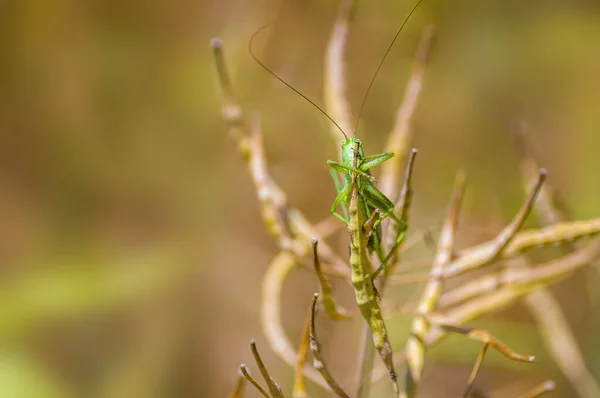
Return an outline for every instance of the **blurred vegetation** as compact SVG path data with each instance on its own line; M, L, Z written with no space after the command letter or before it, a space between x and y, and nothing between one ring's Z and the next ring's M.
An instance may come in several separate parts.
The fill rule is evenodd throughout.
M0 5L0 274L0 397L146 397L225 396L234 385L238 363L252 360L246 346L250 336L266 348L258 322L261 276L276 251L262 224L247 171L225 134L209 41L214 35L223 38L236 90L246 109L261 114L271 172L288 194L289 200L315 221L326 217L335 193L325 160L334 156L324 117L257 67L247 53L247 40L255 29L274 19L278 24L257 40L260 56L289 82L320 104L324 47L339 4L320 1L58 1L1 1ZM553 185L558 187L575 219L598 216L600 184L597 178L600 116L600 52L600 4L596 1L426 1L407 25L375 84L364 111L360 132L368 153L379 151L401 97L421 30L429 22L438 25L438 41L413 127L421 158L414 179L416 199L410 229L421 230L441 224L456 169L466 169L470 183L461 223L460 247L484 239L516 211L523 198L518 165L508 132L512 122L524 117L534 126L536 145ZM350 100L355 111L378 61L410 5L404 1L363 2L356 8L348 50ZM598 274L585 270L554 287L594 375L600 377L599 315ZM565 397L572 392L540 347L529 315L518 305L487 320L503 331L498 336L525 352L535 351L540 360L532 369L488 369L481 382L496 388L527 371L556 378ZM285 291L285 310L305 314L309 298L315 287L311 274L299 273ZM325 353L333 369L348 367L348 357L329 355L356 341L361 325L355 323L352 335L333 324ZM445 372L430 385L442 387L455 375L467 376L471 361L441 352L434 359ZM277 379L288 387L293 373L266 349L261 352ZM285 318L290 335L299 338L304 318Z

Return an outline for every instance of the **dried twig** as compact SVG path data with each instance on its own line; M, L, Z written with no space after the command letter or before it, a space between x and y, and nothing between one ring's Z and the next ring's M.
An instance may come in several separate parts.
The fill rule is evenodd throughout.
M263 388L249 373L245 364L240 364L240 369L245 378L265 397L268 398L272 398L268 391Z
M412 184L412 178L415 160L418 152L414 147L411 151L405 171L405 174L399 200L395 205L394 209L400 209L399 218L407 224L409 223L409 212L412 202L413 193ZM386 251L390 251L395 244L400 234L404 232L405 226L390 222L386 231L385 244ZM398 262L398 257L397 253L401 247L398 247L391 255L387 264L387 270L384 274L379 287L382 290L386 277L393 274L394 269Z
M485 343L481 348L468 380L467 385L463 394L463 398L468 398L471 392L474 385L474 382L478 374L484 359L486 353L488 348L489 348L489 344Z
M461 325L447 321L445 317L442 319L436 316L428 316L427 319L437 327L447 332L453 332L463 334L473 340L481 342L495 349L508 358L515 361L532 363L536 360L534 356L523 355L515 353L499 340L494 337L486 330L473 328Z
M273 398L284 398L284 396L280 386L275 382L269 374L259 354L257 349L255 340L253 338L250 343L251 350L260 372L264 379L267 384L269 391Z
M229 398L241 398L243 397L243 393L247 378L242 374L241 370L242 369L238 370L238 377L235 389L232 392L228 397Z
M542 228L526 230L517 234L501 253L497 255L502 259L513 257L527 250L537 247L559 245L572 240L590 237L600 232L600 218L595 219L569 222L557 224ZM496 239L473 247L460 252L447 268L444 277L452 276L490 264L490 253L495 251L496 243Z
M512 131L515 142L515 148L519 157L524 182L534 181L539 167L533 146L529 128L525 122L519 122ZM543 219L544 224L553 224L566 221L569 219L567 212L564 205L555 190L550 185L546 184L539 193L536 203L536 212L541 219Z
M556 282L568 276L573 272L589 263L600 256L600 241L596 241L585 248L532 269L507 271L511 271L511 277L507 279L506 284L494 291L471 300L461 305L448 310L445 314L446 318L458 323L464 323L483 315L502 309L515 302L520 298L534 290ZM424 339L427 348L438 341L446 334L440 330L431 330Z
M558 301L549 289L540 289L525 296L524 301L529 310L535 318L538 329L550 354L557 365L569 380L572 386L580 396L600 397L600 389L595 379L586 368L585 361L576 340L574 334ZM568 219L567 213L556 192L547 182L539 192L536 208L536 213L543 224L552 224L564 221ZM517 151L519 155L524 181L530 181L533 177L534 170L538 168L538 163L532 146L529 127L522 121L514 130ZM528 268L530 263L525 259L518 259L514 261L518 267ZM575 250L579 245L575 243L569 245L570 249Z
M304 372L305 365L310 347L309 330L310 332L310 317L308 317L303 330L297 354L297 359L294 378L294 384L292 394L292 398L306 398L307 394L306 390Z
M540 396L546 393L547 392L553 391L556 387L556 386L555 382L551 380L548 380L542 383L541 383L537 386L528 392L518 397L521 398L535 398Z
M546 173L545 169L540 169L537 181L532 188L526 200L512 222L503 229L494 240L494 244L486 247L488 251L483 253L483 264L490 263L500 256L503 251L515 236L517 232L521 227L532 207L539 191L546 177ZM445 270L444 277L451 277L465 272L471 269L463 266L461 267L456 263L450 263Z
M441 232L436 256L431 273L431 279L425 288L418 308L418 312L424 314L429 314L435 310L442 290L442 276L444 271L444 267L451 261L454 244L454 238L456 229L465 186L465 175L460 172L457 176L454 189L448 211L447 217ZM410 376L414 385L418 384L424 364L425 348L423 344L423 338L429 329L428 322L422 317L416 317L412 324L411 335L406 344L406 354L409 367Z
M293 368L297 365L297 354L284 329L281 316L282 312L281 305L281 295L285 280L295 265L296 257L291 253L282 250L271 262L263 279L262 294L261 317L261 324L266 338L274 352L286 363ZM326 383L324 383L320 374L311 367L305 367L304 372L305 377L325 388L328 388Z
M459 306L451 308L445 312L444 317L459 324L468 322L476 318L502 309L514 303L519 299L530 292L557 282L566 277L576 270L585 266L600 256L600 240L599 240L573 253L551 261L532 269L520 270L504 270L511 275L505 279L506 283L494 291L471 300ZM439 342L447 333L440 329L431 329L423 340L427 348ZM370 382L375 382L386 375L386 370L383 366L373 372ZM395 363L401 363L406 359L399 357Z
M506 289L517 288L524 289L528 292L532 290L526 287L534 285L537 289L541 284L549 284L570 275L575 271L588 264L582 261L593 260L600 254L600 242L590 244L585 248L539 266L524 268L520 267L514 268L506 268L494 274L481 277L470 281L447 293L441 299L445 307L462 302L468 299L483 293L492 294L501 289L508 288Z
M310 348L314 358L313 365L315 369L320 372L329 387L340 397L348 398L348 396L341 388L333 378L329 371L321 354L320 349L320 343L317 338L315 326L316 309L316 305L319 295L318 293L315 293L310 308L310 329L309 333L310 339Z
M313 256L314 268L319 281L321 292L321 302L328 317L334 320L346 320L350 318L350 311L340 306L338 306L333 297L331 285L321 269L318 253L318 240L313 238L312 242L313 250Z

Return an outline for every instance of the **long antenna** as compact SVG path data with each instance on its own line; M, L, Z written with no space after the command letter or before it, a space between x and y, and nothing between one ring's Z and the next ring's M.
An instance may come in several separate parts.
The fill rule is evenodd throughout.
M348 138L346 134L340 126L320 107L314 102L298 90L281 78L261 61L257 58L252 49L252 44L255 37L263 30L272 25L272 23L263 26L253 33L249 41L248 46L249 52L253 59L264 69L273 76L307 101L311 104L330 120L339 130L343 134L346 139Z
M408 15L396 33L396 34L387 49L376 70L370 82L362 101L358 114L354 130L354 137L356 137L359 123L360 119L367 97L382 66L385 60L398 37L412 15L418 7L424 0L419 0L413 7Z

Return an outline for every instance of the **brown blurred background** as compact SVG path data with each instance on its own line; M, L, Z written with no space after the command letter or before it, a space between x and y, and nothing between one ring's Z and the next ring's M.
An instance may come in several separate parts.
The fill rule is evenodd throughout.
M315 222L326 217L335 194L325 161L336 156L325 117L262 70L250 58L246 46L252 31L275 19L279 24L256 39L257 54L281 76L318 103L322 103L322 57L339 2L335 1L23 1L0 1L0 343L0 397L214 397L226 395L234 385L237 365L252 362L247 340L254 337L275 377L288 392L293 372L272 354L260 330L258 314L262 275L277 249L262 225L252 182L220 119L219 93L208 39L221 36L237 96L245 110L261 114L270 171L287 193L290 201ZM600 3L594 0L512 1L426 0L406 27L380 73L366 105L360 131L368 154L380 151L402 96L421 31L428 24L438 25L438 42L426 74L423 96L413 123L419 156L415 174L415 202L410 229L417 231L441 224L455 172L462 167L469 175L469 189L461 222L461 247L488 238L516 211L523 197L523 184L509 132L511 124L524 117L533 127L536 148L549 174L549 182L559 189L575 219L600 215L598 168L600 113ZM355 112L378 61L413 2L404 1L358 1L348 45L349 95ZM516 349L538 356L537 364L516 366L496 356L478 379L484 390L496 391L521 379L530 384L554 377L559 385L558 397L574 394L544 350L530 316L518 305L483 323ZM600 376L598 273L584 271L555 287L593 375ZM474 342L457 352L450 341L431 355L427 396L462 390L478 348ZM323 338L331 365L341 382L351 386L360 322L334 326L323 319ZM315 283L312 275L299 271L285 288L286 328L297 341ZM425 259L432 254L421 244L411 256ZM313 396L329 396L316 388Z

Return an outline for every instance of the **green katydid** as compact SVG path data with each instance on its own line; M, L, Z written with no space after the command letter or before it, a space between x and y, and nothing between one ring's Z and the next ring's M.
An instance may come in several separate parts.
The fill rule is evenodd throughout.
M370 173L370 168L378 165L391 158L394 154L389 151L378 155L364 156L362 144L357 138L347 138L342 144L342 163L329 160L327 162L332 168L332 174L338 193L331 208L332 214L347 225L351 222L336 212L339 205L349 206L352 188L351 184L352 178L351 173L356 173L357 177L358 201L362 219L367 221L376 216L368 238L368 250L377 252L381 265L370 277L374 280L385 267L389 259L402 241L405 235L406 223L394 214L394 203L373 185L374 180ZM389 253L384 257L381 245L381 231L380 224L386 217L390 217L395 222L402 226L401 232ZM344 185L340 184L335 171L342 173ZM353 166L355 155L357 159L357 167ZM346 207L343 212L346 213Z
M381 264L371 277L374 281L381 271L386 269L386 265L404 238L407 226L406 222L397 217L394 213L394 203L373 185L375 179L371 176L370 169L393 157L393 153L389 152L368 156L364 156L362 144L356 137L356 132L364 104L375 79L382 65L403 28L413 13L423 0L419 0L412 9L397 32L380 62L363 99L354 131L354 137L349 138L340 126L319 106L280 77L255 56L252 50L252 43L255 36L269 25L264 26L256 31L252 36L249 43L249 52L256 62L269 73L314 106L330 120L345 137L342 147L342 161L338 162L330 160L326 161L332 168L331 173L338 193L331 208L331 213L347 225L350 221L347 216L351 192L351 173L356 173L358 178L358 186L359 206L363 220L373 223L368 239L368 246L371 253L375 251ZM387 254L383 253L380 223L388 217L400 226L400 231L394 244ZM352 167L354 156L354 146L358 142L358 158L357 167ZM345 217L337 213L337 208L341 205ZM343 173L343 181L339 180L336 172Z

